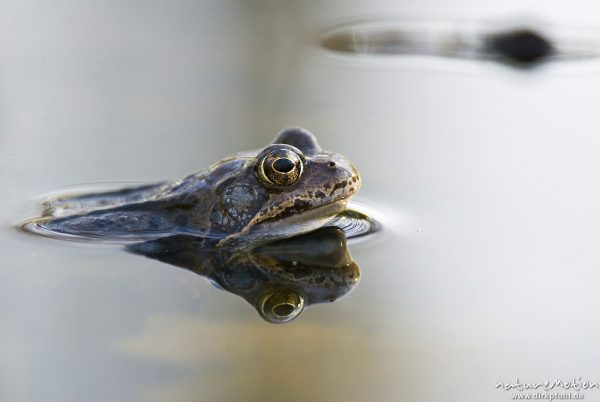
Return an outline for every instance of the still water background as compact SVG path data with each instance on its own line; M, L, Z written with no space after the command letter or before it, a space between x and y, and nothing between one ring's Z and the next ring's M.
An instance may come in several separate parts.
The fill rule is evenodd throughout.
M600 63L556 64L525 72L483 62L418 57L357 59L335 56L318 47L318 32L348 18L386 15L455 18L490 18L517 15L544 16L558 23L579 19L594 23L595 2L556 2L512 1L489 4L471 1L426 2L110 1L2 1L0 20L0 205L2 257L0 264L0 401L8 401L398 401L509 401L510 393L493 388L496 381L539 381L578 377L600 381L598 266L600 233L599 146ZM301 125L316 133L324 147L350 156L362 174L364 186L357 198L384 214L387 231L376 239L351 247L363 280L355 291L335 304L310 307L295 323L276 326L264 323L242 299L218 290L194 274L123 252L115 247L63 243L15 232L13 224L36 213L35 202L42 193L82 183L130 181L143 182L183 176L234 152L264 146L282 126ZM589 390L585 399L600 398L600 390Z

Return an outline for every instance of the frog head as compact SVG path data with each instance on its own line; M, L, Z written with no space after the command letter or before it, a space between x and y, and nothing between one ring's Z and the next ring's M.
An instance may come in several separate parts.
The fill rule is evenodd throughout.
M257 237L268 239L290 237L316 229L333 216L346 209L348 199L358 191L361 183L359 174L350 161L342 155L322 150L313 134L302 128L292 127L283 130L277 135L272 144L268 145L242 166L238 167L238 174L218 190L221 200L215 218L224 217L237 217L241 225L230 237L240 238Z

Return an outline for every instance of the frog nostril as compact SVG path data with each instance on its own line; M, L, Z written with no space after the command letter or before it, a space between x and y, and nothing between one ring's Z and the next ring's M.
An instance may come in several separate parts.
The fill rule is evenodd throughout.
M331 167L335 167L336 165L336 163L332 161L330 162L329 163L330 168Z

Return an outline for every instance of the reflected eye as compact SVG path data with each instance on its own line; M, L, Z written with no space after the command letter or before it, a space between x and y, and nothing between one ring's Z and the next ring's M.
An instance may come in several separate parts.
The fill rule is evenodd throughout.
M303 171L303 162L300 156L294 151L286 149L279 149L271 152L262 159L258 167L258 174L263 181L278 186L288 186L294 184L300 177Z
M282 323L290 321L294 319L301 314L304 308L304 300L302 296L291 290L281 290L263 295L259 301L258 310L262 318L271 323Z

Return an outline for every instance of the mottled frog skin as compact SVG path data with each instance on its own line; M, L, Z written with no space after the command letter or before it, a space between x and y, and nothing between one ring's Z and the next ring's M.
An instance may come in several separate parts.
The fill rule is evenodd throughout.
M239 239L260 239L266 241L298 235L326 225L335 215L347 209L347 201L360 188L360 178L352 164L342 155L322 150L313 134L301 128L291 127L280 132L272 143L259 151L239 153L222 160L206 169L179 180L108 192L59 197L46 202L43 216L28 223L37 226L39 232L52 236L73 238L117 240L145 240L180 234L218 238L220 245Z

